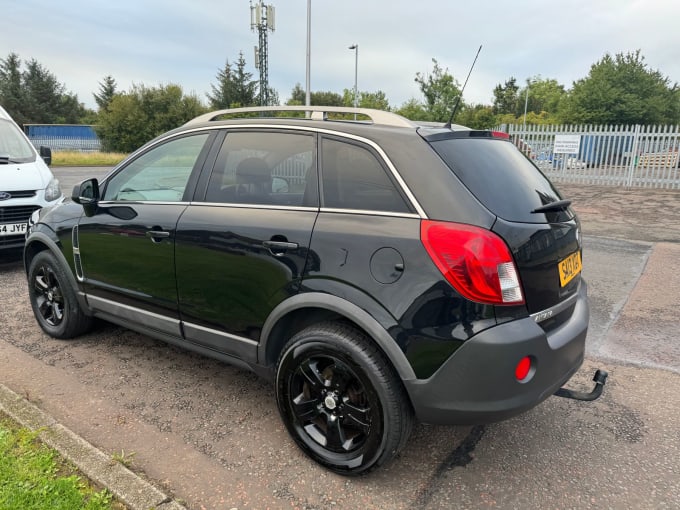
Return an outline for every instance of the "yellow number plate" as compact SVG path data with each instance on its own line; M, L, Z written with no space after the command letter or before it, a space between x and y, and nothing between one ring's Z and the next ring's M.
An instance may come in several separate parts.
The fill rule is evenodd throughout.
M576 252L569 256L565 259L558 263L561 286L564 287L575 277L582 271L582 264L580 252Z

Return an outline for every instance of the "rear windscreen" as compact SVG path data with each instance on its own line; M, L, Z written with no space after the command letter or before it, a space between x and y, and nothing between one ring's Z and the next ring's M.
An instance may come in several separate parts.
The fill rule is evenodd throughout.
M430 142L433 148L469 190L494 214L508 221L530 223L543 223L547 221L545 213L531 213L536 208L561 199L560 194L538 168L508 141L490 138L475 138L463 137L459 138L442 139ZM574 216L568 211L559 214L561 222L570 219ZM549 221L555 221L553 212Z

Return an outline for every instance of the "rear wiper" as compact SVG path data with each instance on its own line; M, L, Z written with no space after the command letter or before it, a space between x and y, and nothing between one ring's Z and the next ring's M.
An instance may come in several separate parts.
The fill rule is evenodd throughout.
M571 205L571 200L560 200L558 201L552 202L539 207L530 212L535 213L540 213L556 211L565 210Z

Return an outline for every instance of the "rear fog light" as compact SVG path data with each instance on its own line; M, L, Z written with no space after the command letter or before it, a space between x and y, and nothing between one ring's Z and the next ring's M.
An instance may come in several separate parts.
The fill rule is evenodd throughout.
M520 382L526 382L533 374L532 367L533 365L531 356L526 356L518 362L515 368L515 378Z

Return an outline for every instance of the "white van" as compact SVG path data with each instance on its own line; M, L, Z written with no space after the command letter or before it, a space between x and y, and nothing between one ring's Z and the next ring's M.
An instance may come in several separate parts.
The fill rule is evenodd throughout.
M28 220L33 212L42 207L56 203L64 199L57 179L55 179L46 162L51 162L51 152L49 148L41 148L41 154L38 153L24 133L4 109L0 105L0 250L23 247Z

